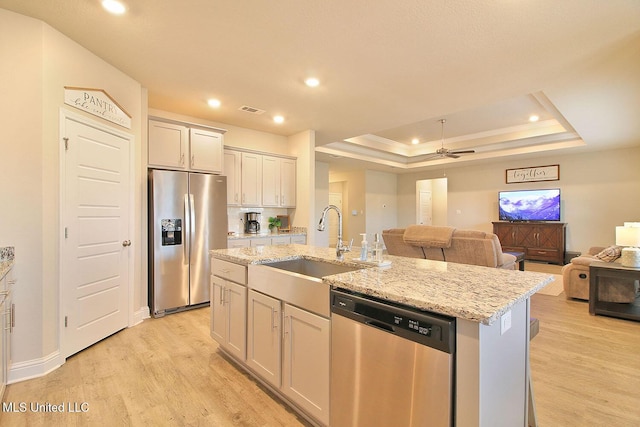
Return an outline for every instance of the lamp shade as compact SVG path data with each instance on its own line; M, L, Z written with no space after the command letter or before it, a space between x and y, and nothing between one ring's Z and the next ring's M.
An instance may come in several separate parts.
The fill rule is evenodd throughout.
M627 246L636 247L640 246L640 227L630 226L616 226L616 245L623 246Z

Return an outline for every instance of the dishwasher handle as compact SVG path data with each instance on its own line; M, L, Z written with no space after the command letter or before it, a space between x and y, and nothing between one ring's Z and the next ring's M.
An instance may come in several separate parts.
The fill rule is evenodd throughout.
M385 323L379 321L373 320L366 320L364 323L370 326L380 329L384 330L386 332L392 333L392 334L396 332L394 328L391 326Z

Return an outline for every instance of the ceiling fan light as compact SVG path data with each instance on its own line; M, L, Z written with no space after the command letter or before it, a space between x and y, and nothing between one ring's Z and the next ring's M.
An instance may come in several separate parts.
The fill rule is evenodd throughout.
M539 116L537 115L532 115L529 117L529 121L533 123L533 122L537 122L539 120Z
M413 138L411 142L414 145L420 144L418 143L420 142L418 138Z

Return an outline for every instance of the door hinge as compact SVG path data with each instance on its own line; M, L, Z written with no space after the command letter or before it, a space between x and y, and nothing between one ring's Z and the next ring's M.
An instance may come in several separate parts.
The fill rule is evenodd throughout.
M63 138L65 146L65 151L68 151L69 145L69 138L65 137Z
M68 316L65 316L64 319L64 326L67 327L68 325Z
M64 229L64 235L65 239L68 238L68 229L66 226Z

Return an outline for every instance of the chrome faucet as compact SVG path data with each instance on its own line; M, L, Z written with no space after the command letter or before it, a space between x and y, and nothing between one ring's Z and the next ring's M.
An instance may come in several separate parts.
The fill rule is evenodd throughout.
M347 247L342 240L342 231L343 229L342 214L340 210L336 205L330 205L326 207L322 212L318 227L318 231L324 231L325 227L326 216L329 210L334 209L338 216L339 225L338 226L338 232L336 250L336 257L339 259L343 259L344 252L348 252L351 250L353 242L353 238Z

